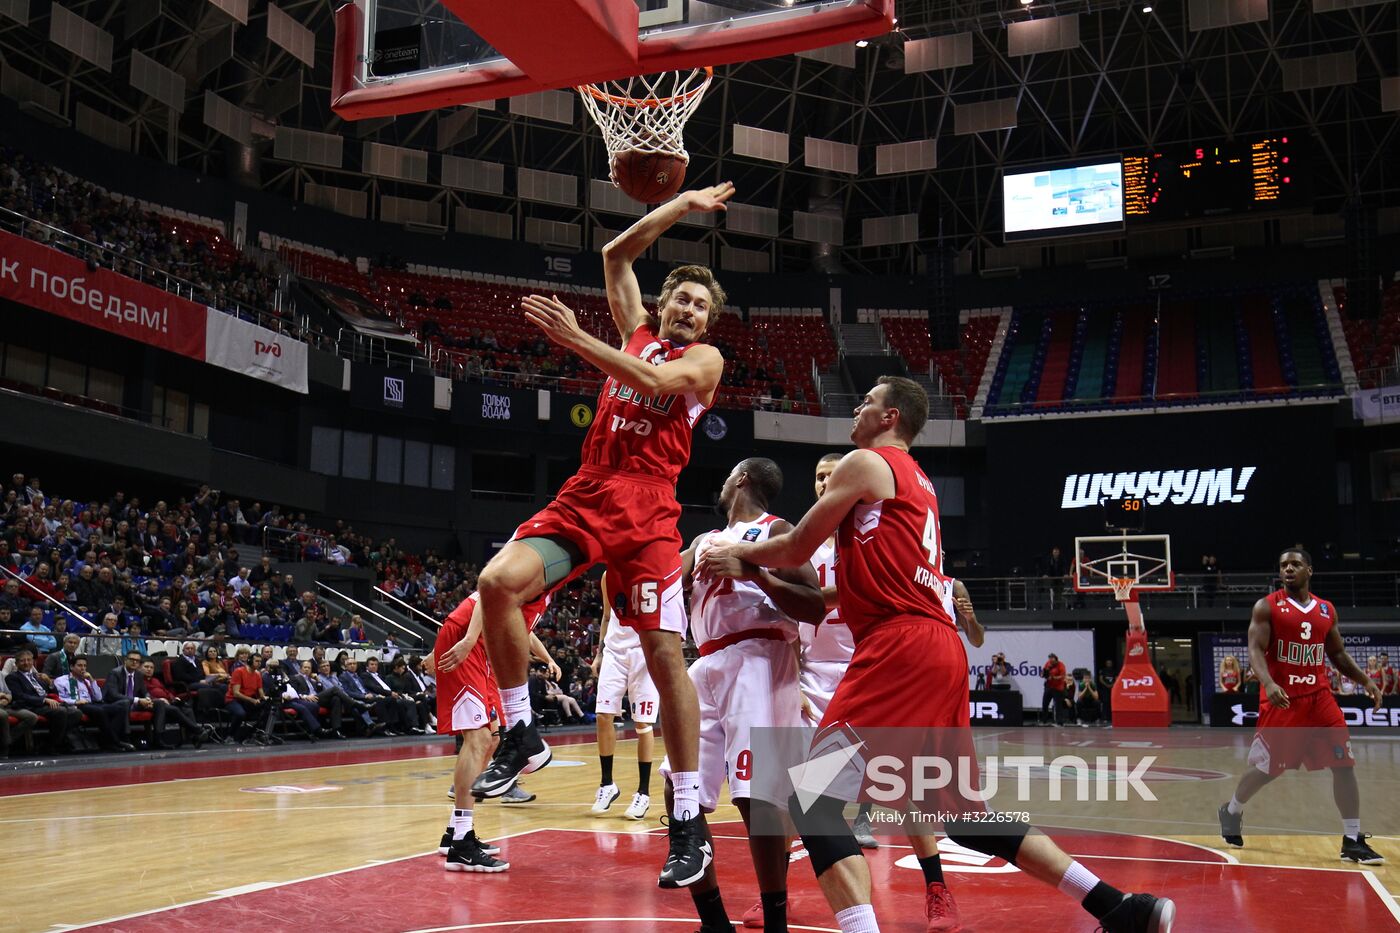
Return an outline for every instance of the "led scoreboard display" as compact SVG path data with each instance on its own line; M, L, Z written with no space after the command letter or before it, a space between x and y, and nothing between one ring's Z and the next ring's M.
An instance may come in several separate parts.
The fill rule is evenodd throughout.
M1123 210L1128 218L1161 219L1204 216L1268 208L1306 207L1310 202L1311 193L1302 138L1294 134L1281 134L1269 137L1166 148L1146 155L1128 155L1123 158Z

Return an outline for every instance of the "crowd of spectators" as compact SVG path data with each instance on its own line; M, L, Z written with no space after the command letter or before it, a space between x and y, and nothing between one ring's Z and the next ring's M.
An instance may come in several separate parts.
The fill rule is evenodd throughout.
M176 277L196 287L199 301L232 313L254 311L275 317L278 271L273 256L263 268L236 249L218 249L217 235L210 231L210 240L179 228L168 218L154 212L136 209L99 187L52 166L40 163L13 149L0 146L0 207L39 222L24 235L132 278L150 280L152 271ZM53 235L49 228L63 230L98 248L83 247L71 240Z

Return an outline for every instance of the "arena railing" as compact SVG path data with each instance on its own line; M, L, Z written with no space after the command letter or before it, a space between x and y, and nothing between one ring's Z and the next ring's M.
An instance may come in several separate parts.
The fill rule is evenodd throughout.
M1077 593L1068 577L1028 575L997 577L960 577L977 609L1030 612L1110 608L1116 604L1112 593ZM1261 597L1279 588L1278 576L1266 573L1217 575L1177 573L1174 591L1143 592L1140 597L1144 608L1229 609L1245 612ZM1400 573L1380 571L1317 572L1312 579L1312 589L1339 607L1400 607Z
M322 554L326 554L330 545L329 536L315 532L279 528L271 526L262 526L263 538L262 543L263 553L277 561L304 562L308 545L317 544ZM323 556L321 562L334 563Z
M82 238L62 229L0 207L0 228L114 270L123 275L293 338L323 345L333 345L329 338L303 321L290 320L282 314L284 297L280 288L274 292L275 307L269 312L226 297L221 297L205 287L151 265L138 258L119 252L108 246ZM118 259L123 268L116 269Z
M1276 390L1225 390L1194 393L1156 393L1148 395L1107 398L1090 398L1027 402L1002 402L984 405L985 418L1060 414L1154 407L1175 408L1191 405L1208 405L1213 406L1242 405L1272 401L1295 400L1300 397L1335 398L1345 395L1341 382L1303 384Z

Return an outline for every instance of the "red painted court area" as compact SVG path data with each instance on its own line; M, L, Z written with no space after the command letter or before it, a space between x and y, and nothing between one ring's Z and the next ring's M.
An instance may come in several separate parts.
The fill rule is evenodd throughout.
M667 849L664 835L542 830L501 841L512 869L498 876L445 873L438 855L425 855L85 927L113 931L172 931L246 928L250 922L267 929L354 929L362 931L426 931L689 930L697 926L687 894L657 889L653 880ZM1211 851L1171 841L1119 836L1066 837L1067 849L1117 886L1170 896L1179 903L1179 933L1275 933L1279 931L1400 931L1400 923L1361 871L1238 865ZM944 853L945 871L957 896L967 933L1033 930L1091 933L1097 922L1054 891L1004 864L950 848ZM869 855L882 931L921 931L923 902L920 875L905 847L883 847ZM730 916L736 920L757 898L746 845L732 824L716 826L720 879ZM790 927L794 930L835 930L835 923L800 852L791 868Z

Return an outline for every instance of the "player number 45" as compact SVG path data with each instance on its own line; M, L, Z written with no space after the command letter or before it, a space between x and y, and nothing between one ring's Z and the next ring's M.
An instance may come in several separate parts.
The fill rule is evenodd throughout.
M654 581L640 584L634 584L631 590L631 604L639 614L647 614L655 612L658 606L657 593L658 584Z

